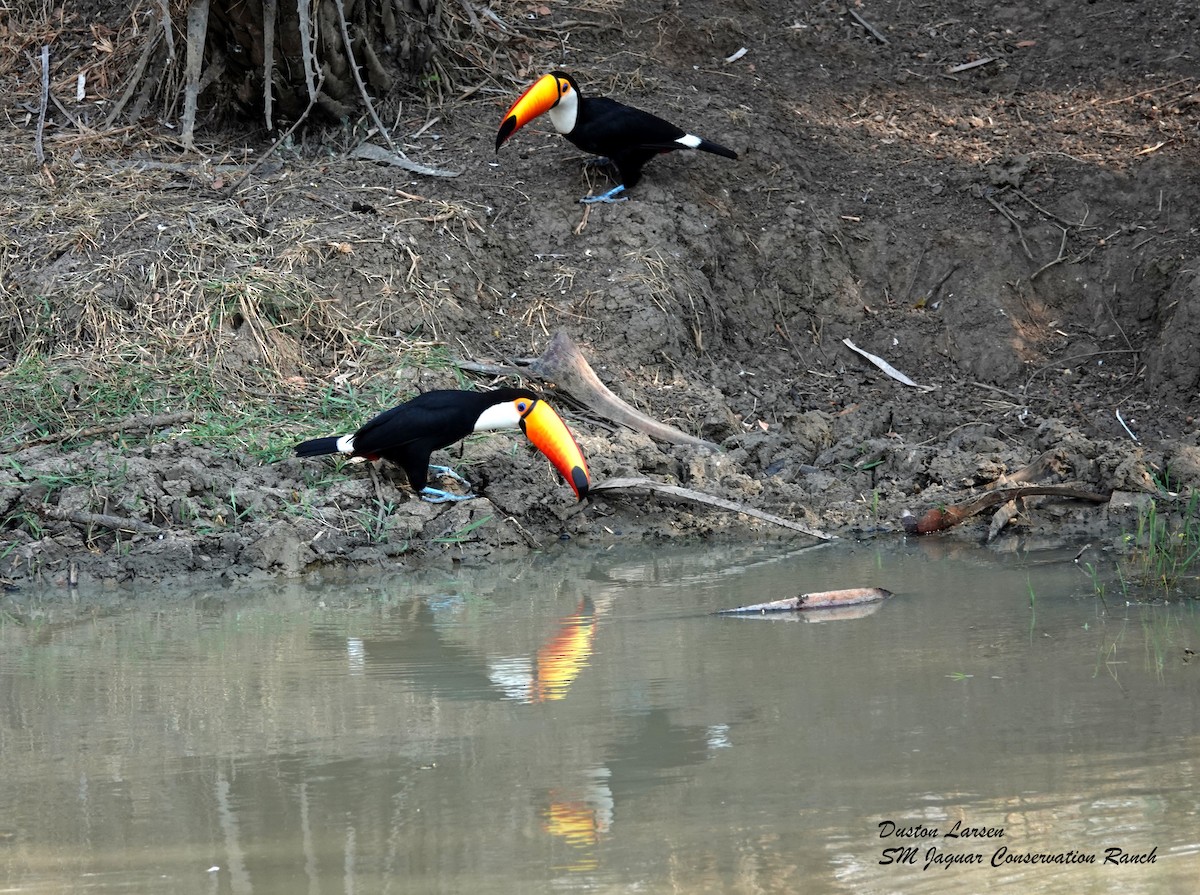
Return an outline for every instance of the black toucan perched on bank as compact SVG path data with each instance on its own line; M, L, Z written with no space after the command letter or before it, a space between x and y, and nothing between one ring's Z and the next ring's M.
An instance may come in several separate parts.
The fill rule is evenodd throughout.
M530 120L546 112L556 131L583 151L608 158L617 168L621 183L603 195L581 199L583 203L619 201L617 194L636 185L640 178L642 167L656 155L684 148L697 149L733 159L738 157L736 152L692 134L654 115L605 97L582 97L571 75L557 70L539 79L520 96L505 115L496 137L496 151L514 133Z
M429 467L431 454L475 432L518 427L561 473L581 501L588 494L589 472L581 451L572 434L555 411L532 391L516 388L501 388L487 391L439 390L426 392L371 419L353 434L312 439L295 446L296 455L302 457L341 453L370 460L387 459L403 468L413 489L430 503L469 498L427 486L429 468L457 477L445 467Z

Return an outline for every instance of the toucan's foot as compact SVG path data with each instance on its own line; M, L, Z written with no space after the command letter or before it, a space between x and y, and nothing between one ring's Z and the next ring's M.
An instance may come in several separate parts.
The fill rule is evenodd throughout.
M609 204L621 201L625 201L628 198L624 196L617 198L617 194L621 192L625 189L623 184L615 187L602 195L584 197L579 201L583 204L587 204L604 203Z
M420 493L420 497L424 500L431 503L438 503L473 499L477 496L473 494L462 495L452 494L452 493L426 486Z
M429 469L441 476L445 476L454 479L470 489L470 482L447 466L437 465L430 465Z

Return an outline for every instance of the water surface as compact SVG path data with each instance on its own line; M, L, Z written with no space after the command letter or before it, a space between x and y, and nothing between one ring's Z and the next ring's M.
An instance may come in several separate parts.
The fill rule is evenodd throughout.
M1200 868L1200 664L1183 661L1200 642L1197 614L1189 607L1102 605L1070 552L1001 556L931 540L917 544L840 545L800 551L769 544L566 551L499 566L460 567L362 580L199 591L182 600L143 590L126 609L75 625L0 628L0 880L12 892L412 893L578 891L613 892L1194 892ZM710 611L818 590L871 585L887 587L898 596L856 617L724 618ZM990 838L947 837L956 825L991 830ZM1150 856L1152 864L1104 864L1104 857ZM1004 856L1040 855L1056 864L1005 863Z

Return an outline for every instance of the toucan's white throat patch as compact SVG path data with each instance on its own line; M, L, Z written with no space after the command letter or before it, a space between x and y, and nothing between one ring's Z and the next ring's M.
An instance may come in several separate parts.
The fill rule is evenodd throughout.
M520 426L521 415L513 402L507 401L500 404L493 405L486 408L475 423L473 431L478 432L491 430L516 428Z
M553 126L559 134L567 134L572 132L576 125L578 110L578 97L576 92L572 90L564 95L560 95L559 101L549 110L548 115Z

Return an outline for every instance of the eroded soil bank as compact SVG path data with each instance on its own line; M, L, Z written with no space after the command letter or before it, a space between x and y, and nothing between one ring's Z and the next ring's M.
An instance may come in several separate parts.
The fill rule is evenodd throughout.
M59 150L46 170L7 157L4 189L18 201L3 253L10 381L40 313L78 318L76 343L57 345L62 388L88 389L76 373L103 354L101 317L126 335L174 325L144 317L143 299L177 290L190 301L216 279L303 288L339 319L362 321L412 347L372 372L388 378L395 403L424 388L489 385L494 379L456 369L454 359L500 364L538 355L558 329L567 331L611 390L642 411L721 446L719 451L665 445L606 423L538 380L577 434L597 480L634 475L679 484L849 537L901 532L901 512L961 502L1038 460L1038 480L1116 494L1109 504L1037 498L1022 503L999 539L1119 541L1150 495L1166 506L1200 483L1200 177L1196 10L1194 3L1056 2L979 9L978 4L938 0L925 5L878 1L850 16L839 4L597 5L586 27L566 5L551 4L521 36L525 65L510 80L520 84L553 67L570 67L584 88L651 109L740 152L738 162L700 154L655 159L627 202L585 210L576 200L609 182L546 126L530 125L494 154L495 127L517 88L489 86L437 108L412 107L401 119L411 157L462 172L453 179L420 178L334 154L316 138L226 196L228 156L170 167L127 166L99 192L94 175L114 159ZM355 369L337 336L306 342L301 357L273 356L272 329L242 307L205 330L214 372L234 382L256 368L279 369L278 387L258 398L282 412L337 393L345 415L304 426L261 426L248 414L244 431L200 438L195 414L151 428L72 438L69 417L56 437L10 437L1 489L3 575L10 584L115 582L186 575L297 574L343 564L469 561L570 541L582 545L643 538L804 537L734 513L652 497L602 495L582 506L522 439L503 434L470 441L445 457L475 483L481 499L438 507L415 500L398 472L289 457L292 442L353 427L383 407L355 402ZM842 340L884 358L923 388L897 383ZM32 126L9 116L6 144L28 145ZM986 514L940 537L983 538ZM63 375L62 357L79 358L74 374ZM107 148L136 157L132 143Z

